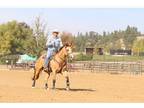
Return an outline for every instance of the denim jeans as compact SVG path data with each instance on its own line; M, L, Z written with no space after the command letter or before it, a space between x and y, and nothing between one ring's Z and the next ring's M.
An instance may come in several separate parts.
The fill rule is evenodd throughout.
M46 68L47 67L50 60L54 53L54 49L52 48L48 48L47 53L47 55L44 62L44 68Z

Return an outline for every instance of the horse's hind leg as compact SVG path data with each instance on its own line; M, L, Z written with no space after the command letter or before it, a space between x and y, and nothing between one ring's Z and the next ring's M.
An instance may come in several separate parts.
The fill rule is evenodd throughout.
M35 87L35 79L36 73L36 69L34 69L34 74L32 80L33 80L32 85L32 87Z
M32 85L32 87L35 87L36 81L39 77L39 75L41 71L41 69L37 70L35 68L34 73L34 75L32 79L33 80Z
M45 85L45 89L48 89L48 80L50 76L50 74L48 73L46 74Z

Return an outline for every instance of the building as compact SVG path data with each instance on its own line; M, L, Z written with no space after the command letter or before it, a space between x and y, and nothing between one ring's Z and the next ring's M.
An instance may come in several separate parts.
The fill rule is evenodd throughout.
M85 48L85 51L87 55L93 55L94 53L94 48L92 47L89 47Z
M117 49L110 49L110 54L113 55L132 55L132 51L130 50Z
M103 48L97 48L97 54L99 55L103 55L104 53Z

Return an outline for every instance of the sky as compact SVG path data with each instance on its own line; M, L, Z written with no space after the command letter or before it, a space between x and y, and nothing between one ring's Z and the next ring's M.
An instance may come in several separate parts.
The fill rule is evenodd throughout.
M95 31L101 34L103 31L110 32L114 31L115 30L122 30L126 29L127 25L134 26L138 28L138 30L144 33L144 8L97 8L0 8L0 23L5 23L8 21L15 20L25 22L31 26L34 24L35 17L40 16L41 16L41 19L47 23L47 28L50 32L53 29L58 29L61 31L67 31L72 33L73 34L77 34L78 32L82 32L84 33L88 31Z

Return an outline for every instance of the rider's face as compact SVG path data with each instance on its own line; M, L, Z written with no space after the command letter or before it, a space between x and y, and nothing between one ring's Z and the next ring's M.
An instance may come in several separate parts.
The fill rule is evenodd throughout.
M53 36L57 37L59 33L57 32L53 32Z

